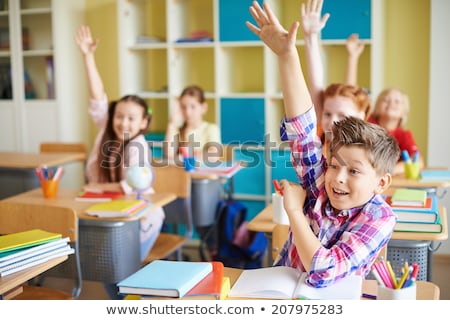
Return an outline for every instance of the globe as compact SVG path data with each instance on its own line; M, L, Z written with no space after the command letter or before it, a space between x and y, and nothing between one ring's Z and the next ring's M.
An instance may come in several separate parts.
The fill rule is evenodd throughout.
M136 165L131 167L127 170L126 176L126 180L129 185L138 192L138 198L140 198L140 193L151 186L153 178L152 169L146 166L140 166Z

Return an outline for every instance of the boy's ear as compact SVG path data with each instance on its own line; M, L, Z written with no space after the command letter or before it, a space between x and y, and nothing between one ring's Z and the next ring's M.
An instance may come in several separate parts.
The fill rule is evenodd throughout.
M391 184L392 182L392 175L388 173L385 174L379 177L378 185L377 186L375 190L375 193L380 194L387 190Z

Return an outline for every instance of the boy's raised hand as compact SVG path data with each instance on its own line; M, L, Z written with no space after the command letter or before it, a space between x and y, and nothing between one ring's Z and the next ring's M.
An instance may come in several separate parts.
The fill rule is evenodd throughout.
M248 21L246 23L247 27L256 35L260 37L263 42L276 54L280 56L295 48L295 44L299 22L294 22L288 32L283 28L279 22L278 18L274 14L266 2L263 3L263 7L262 9L257 1L253 1L252 5L249 9L252 16L256 22L257 26Z
M302 3L301 9L302 17L302 29L304 33L305 37L309 36L312 34L318 34L325 26L328 19L330 15L327 12L321 19L321 13L323 2L323 0L308 0L307 4Z

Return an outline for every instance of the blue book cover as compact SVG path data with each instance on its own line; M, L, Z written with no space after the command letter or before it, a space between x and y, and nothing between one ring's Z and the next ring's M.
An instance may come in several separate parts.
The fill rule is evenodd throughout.
M406 206L392 205L390 195L385 198L386 202L390 205L393 211L397 217L397 222L425 223L429 223L432 224L437 222L438 216L438 203L436 195L432 195L427 197L426 202L424 206Z
M430 170L422 170L420 176L420 181L450 181L450 170L434 170L428 169Z
M154 296L160 296L178 298L182 297L192 288L212 271L212 263L207 262L174 261L166 260L157 260L150 263L117 284L120 294L132 294Z

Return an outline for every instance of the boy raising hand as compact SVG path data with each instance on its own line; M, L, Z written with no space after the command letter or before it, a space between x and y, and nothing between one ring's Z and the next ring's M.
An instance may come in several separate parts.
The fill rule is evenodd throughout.
M358 119L350 117L335 123L332 132L328 166L322 152L322 144L316 133L317 119L310 95L305 81L295 43L299 22L294 22L288 31L283 28L266 2L262 9L255 0L249 10L257 25L246 22L249 29L258 36L277 55L286 117L282 120L280 132L282 139L290 142L291 158L299 179L299 185L290 184L287 180L281 180L281 185L284 190L284 205L289 216L290 226L289 236L274 265L286 265L308 272L307 282L316 287L328 286L339 279L351 274L359 274L364 277L369 273L372 264L380 251L390 238L395 224L395 217L389 205L385 203L380 194L386 190L392 182L391 174L400 152L396 142L381 128Z

